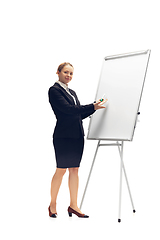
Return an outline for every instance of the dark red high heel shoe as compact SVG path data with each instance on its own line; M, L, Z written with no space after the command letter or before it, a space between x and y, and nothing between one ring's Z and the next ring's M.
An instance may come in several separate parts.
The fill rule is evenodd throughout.
M53 218L57 218L57 213L55 213L53 214L50 209L50 205L48 208L49 214L49 216Z
M72 217L72 213L76 215L81 218L88 218L90 217L84 214L82 214L76 211L70 207L68 207L68 211L69 217Z

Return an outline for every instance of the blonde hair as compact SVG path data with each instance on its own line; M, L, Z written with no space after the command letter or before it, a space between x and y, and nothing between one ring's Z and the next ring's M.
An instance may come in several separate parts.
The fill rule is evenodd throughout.
M73 67L72 64L69 63L69 62L65 62L59 65L56 73L58 74L58 72L62 72L61 71L65 66L70 65L72 67Z

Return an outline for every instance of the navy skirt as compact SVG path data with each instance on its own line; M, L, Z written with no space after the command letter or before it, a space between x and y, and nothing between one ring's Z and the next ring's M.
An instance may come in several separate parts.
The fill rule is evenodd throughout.
M57 168L72 168L79 167L80 165L81 160L83 152L84 146L84 138L82 137L80 138L75 139L71 138L53 138L53 143L55 151L56 162L57 164Z

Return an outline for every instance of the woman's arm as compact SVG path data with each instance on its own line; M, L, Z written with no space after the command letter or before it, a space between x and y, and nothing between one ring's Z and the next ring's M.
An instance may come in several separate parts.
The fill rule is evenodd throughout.
M88 116L92 113L90 112L94 112L94 104L82 105L72 105L68 103L68 102L62 94L55 88L50 88L49 91L49 101L51 105L51 106L55 107L61 111L66 114L89 114Z

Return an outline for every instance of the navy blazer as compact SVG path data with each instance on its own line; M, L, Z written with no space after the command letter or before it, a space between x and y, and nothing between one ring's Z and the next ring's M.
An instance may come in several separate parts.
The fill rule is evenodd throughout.
M75 105L75 103L72 97L66 91L66 90L57 83L56 83L51 87L49 89L49 101L53 110L57 120L53 136L55 138L78 138L84 136L84 132L83 128L82 119L83 119L89 116L95 112L94 108L94 104L82 105L80 105L80 103L75 92L73 90L69 89L70 93L75 97L77 105Z

